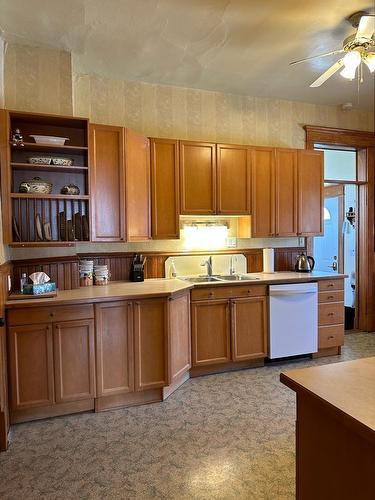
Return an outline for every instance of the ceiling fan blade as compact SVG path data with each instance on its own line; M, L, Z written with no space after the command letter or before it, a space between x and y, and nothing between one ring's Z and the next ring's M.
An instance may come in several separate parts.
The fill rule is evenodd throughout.
M362 16L360 20L355 38L355 41L365 39L370 40L372 37L375 31L375 16L369 15L365 15L367 16Z
M339 49L341 50L337 50L326 53L313 56L298 60L290 62L289 65L293 65L297 64L310 60L322 57L339 54L345 52L343 49Z
M320 86L326 81L344 65L343 60L344 59L341 59L338 61L329 68L317 79L309 86L314 88Z

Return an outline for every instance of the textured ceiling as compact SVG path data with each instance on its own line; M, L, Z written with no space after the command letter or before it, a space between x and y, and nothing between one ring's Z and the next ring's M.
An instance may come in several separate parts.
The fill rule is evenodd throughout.
M346 81L338 73L320 88L309 88L309 84L339 57L329 57L291 67L287 64L293 60L340 48L343 39L355 31L344 19L355 11L364 10L375 14L372 0L157 0L0 0L0 25L6 40L57 47L72 51L75 71L100 74L111 78L137 80L257 96L271 97L325 104L340 104L350 101L357 105L357 82ZM365 68L365 83L360 86L359 105L366 108L374 106L374 77Z

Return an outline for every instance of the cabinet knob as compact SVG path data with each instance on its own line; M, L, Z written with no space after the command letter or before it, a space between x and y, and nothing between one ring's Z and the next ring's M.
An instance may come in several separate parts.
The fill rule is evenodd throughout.
M334 316L334 314L335 313L332 312L328 313L328 316Z
M54 315L54 313L50 313L50 317L53 317Z
M326 298L330 299L333 299L335 297L331 295Z
M333 287L334 286L333 283L329 283L328 286L329 287Z
M4 327L5 325L5 320L2 316L0 319L0 327Z
M327 340L334 339L334 336L332 335L331 335L327 338L329 339Z

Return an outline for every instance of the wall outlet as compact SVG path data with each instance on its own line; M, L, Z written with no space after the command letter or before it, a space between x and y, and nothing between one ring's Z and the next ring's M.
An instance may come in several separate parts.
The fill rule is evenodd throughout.
M227 248L236 248L237 246L237 238L235 237L227 237Z

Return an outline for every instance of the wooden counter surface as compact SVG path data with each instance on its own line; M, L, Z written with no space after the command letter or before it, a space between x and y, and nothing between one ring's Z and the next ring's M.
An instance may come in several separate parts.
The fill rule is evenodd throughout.
M280 381L296 392L306 392L315 396L332 406L356 422L360 427L365 428L372 433L375 443L375 357L362 359L288 371L280 375Z
M6 309L41 306L90 303L118 300L164 297L172 296L192 288L192 284L176 279L148 279L143 282L114 282L104 286L98 286L82 287L78 289L58 291L57 296L50 298L36 298L11 300L11 297L6 303Z

